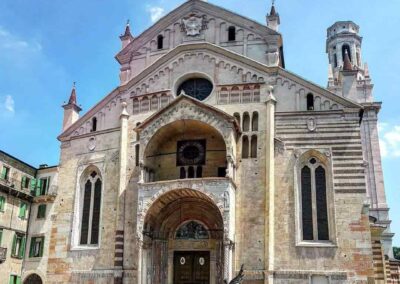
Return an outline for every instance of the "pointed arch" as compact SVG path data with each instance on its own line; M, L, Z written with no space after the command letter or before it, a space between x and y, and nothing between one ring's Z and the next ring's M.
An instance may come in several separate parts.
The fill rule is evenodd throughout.
M79 245L84 246L96 246L99 244L100 226L102 192L102 180L99 169L94 166L89 166L83 173L81 177L80 202L80 232Z

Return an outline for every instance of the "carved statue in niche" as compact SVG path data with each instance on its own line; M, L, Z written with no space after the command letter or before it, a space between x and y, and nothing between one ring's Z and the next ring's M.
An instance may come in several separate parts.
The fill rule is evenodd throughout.
M224 207L225 209L229 209L230 204L229 203L229 192L225 191L224 194Z

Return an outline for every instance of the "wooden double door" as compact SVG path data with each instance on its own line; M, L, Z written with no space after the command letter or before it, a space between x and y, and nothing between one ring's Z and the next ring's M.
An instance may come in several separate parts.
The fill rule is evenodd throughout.
M210 284L210 251L176 251L174 254L174 284Z

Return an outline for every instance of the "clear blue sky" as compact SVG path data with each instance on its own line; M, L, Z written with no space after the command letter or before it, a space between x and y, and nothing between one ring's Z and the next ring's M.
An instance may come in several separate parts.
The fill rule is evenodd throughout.
M159 17L185 1L179 0L154 0L148 1L126 0L111 1L99 0L37 0L33 1L19 0L1 0L0 5L0 120L2 127L0 134L0 148L36 166L42 163L57 164L59 155L59 143L55 137L60 133L62 122L62 104L68 98L73 80L77 82L78 99L85 112L118 85L118 65L114 58L120 47L119 36L123 31L126 20L130 19L133 32L136 36ZM394 243L400 247L400 183L397 179L400 172L400 75L400 34L398 30L400 26L400 2L396 0L327 0L323 1L307 0L277 0L277 9L281 17L281 31L284 36L286 68L325 87L327 79L327 57L325 53L326 28L338 20L352 20L361 26L361 33L364 38L363 47L363 59L368 62L375 87L374 94L377 101L383 101L383 108L380 115L386 189L393 222L393 229L398 232ZM270 0L254 0L246 1L230 0L214 0L210 2L227 8L263 23L270 6Z

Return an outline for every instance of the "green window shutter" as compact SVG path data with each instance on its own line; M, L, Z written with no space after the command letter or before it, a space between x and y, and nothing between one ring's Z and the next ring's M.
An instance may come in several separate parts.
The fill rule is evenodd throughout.
M22 239L20 249L19 255L22 259L23 258L25 254L26 242L26 236L22 237Z
M0 229L0 247L2 243L2 241L3 229Z
M31 193L33 196L36 188L36 179L32 178L30 182Z
M16 284L21 284L22 282L21 281L21 277L20 276L16 276Z
M17 236L15 233L13 239L12 248L11 255L13 256L17 255L16 250L15 252L16 248Z
M39 256L42 257L43 256L44 244L45 238L43 237L41 237L40 251Z
M14 282L15 276L14 275L10 275L9 282L9 284L15 284L15 280Z
M2 171L0 177L1 179L5 179L6 177L7 170L6 167L3 166Z
M33 257L34 253L34 249L35 239L37 238L33 237L32 236L30 244L29 257Z
M36 183L36 191L35 196L40 196L41 194L42 180L40 179L38 179Z
M4 196L0 196L0 211L4 211L5 203L5 197Z

